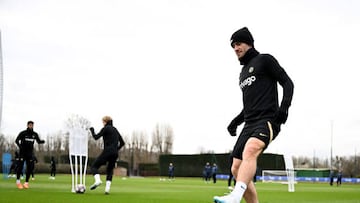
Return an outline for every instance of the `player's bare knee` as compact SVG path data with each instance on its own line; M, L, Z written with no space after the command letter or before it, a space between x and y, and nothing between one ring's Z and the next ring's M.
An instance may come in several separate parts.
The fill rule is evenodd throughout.
M249 160L256 159L260 153L262 151L257 148L251 147L250 147L248 148L245 150L244 149L243 155L243 159L245 160Z
M258 156L262 151L264 147L264 146L263 142L259 141L261 142L256 141L252 141L247 143L243 153L244 160L246 158L257 158Z
M237 178L238 169L240 168L233 167L232 166L231 171L235 179Z
M231 167L231 171L234 176L236 175L240 167L240 162L238 163L233 163Z

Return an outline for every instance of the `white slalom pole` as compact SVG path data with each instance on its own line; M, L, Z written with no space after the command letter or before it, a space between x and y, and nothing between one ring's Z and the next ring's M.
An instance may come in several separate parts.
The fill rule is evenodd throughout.
M85 179L86 181L85 175L86 177L87 164L88 160L88 156L85 156L84 170L84 180L83 178L84 182L83 184L85 185Z
M72 185L71 192L75 192L74 177L74 172L72 160L72 156L73 155L69 154L70 165L72 177Z
M83 185L83 166L82 162L83 164L82 157L80 154L79 158L80 172L80 183L78 183Z
M79 156L75 155L74 160L75 158L75 183L76 187L78 184L78 158L77 157Z

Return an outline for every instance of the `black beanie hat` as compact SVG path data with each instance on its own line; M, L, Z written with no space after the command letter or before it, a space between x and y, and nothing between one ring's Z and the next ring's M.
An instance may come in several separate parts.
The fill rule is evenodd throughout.
M243 42L253 47L254 47L254 40L250 32L247 27L243 27L235 32L231 37L230 42L232 47L233 47L233 43L238 42Z

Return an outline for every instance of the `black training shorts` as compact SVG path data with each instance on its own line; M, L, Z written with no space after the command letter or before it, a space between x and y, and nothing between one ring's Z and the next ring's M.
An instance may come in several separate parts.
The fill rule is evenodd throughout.
M260 120L258 121L246 122L244 127L238 138L233 150L232 155L235 158L242 160L242 155L245 145L247 141L250 137L254 137L259 139L265 143L264 151L270 143L270 142L274 140L280 131L280 125L278 124L273 123L268 120Z

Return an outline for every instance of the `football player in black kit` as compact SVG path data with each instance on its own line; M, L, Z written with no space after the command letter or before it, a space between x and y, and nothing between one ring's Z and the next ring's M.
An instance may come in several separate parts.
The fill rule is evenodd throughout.
M34 155L33 148L33 147L35 140L38 144L42 144L46 142L45 141L40 139L37 133L33 130L34 122L32 121L28 121L27 125L27 129L21 132L20 132L15 141L16 144L19 148L20 153L19 154L19 164L17 168L17 177L16 184L19 189L24 189L22 188L28 189L29 187L29 180L32 169L32 163ZM22 185L20 181L20 176L23 169L24 164L24 160L26 163L26 176L25 183Z
M292 81L285 71L271 54L260 54L254 47L254 40L249 30L245 26L231 35L230 43L242 66L239 84L242 91L243 107L242 111L229 123L228 130L231 136L236 136L237 127L243 123L245 124L239 136L232 152L233 162L231 170L236 180L236 185L234 189L230 194L223 196L214 196L214 202L219 203L239 203L243 197L247 203L257 203L259 202L255 186L252 180L256 171L257 159L258 157L276 137L280 131L280 126L286 122L288 114L288 110L291 104L294 86ZM282 85L283 93L281 102L279 105L277 84Z
M118 151L123 147L125 143L122 137L118 131L113 125L113 119L109 116L105 116L102 120L104 126L97 135L91 126L90 131L95 140L100 139L98 138L103 137L104 147L103 151L97 158L92 165L91 170L94 176L95 181L93 185L89 186L92 191L102 183L98 169L103 165L107 164L106 175L107 173L106 179L105 194L110 194L110 188L113 174L113 170L115 166L116 161L118 157Z

